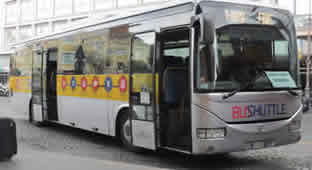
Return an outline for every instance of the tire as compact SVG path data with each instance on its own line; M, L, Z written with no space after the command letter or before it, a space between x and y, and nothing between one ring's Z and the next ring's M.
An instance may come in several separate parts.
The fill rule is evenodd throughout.
M310 104L309 100L304 100L302 101L303 105L303 113L307 113L310 109Z
M127 110L128 111L120 112L121 116L118 123L118 128L119 138L121 142L122 145L129 150L133 152L140 152L141 150L141 149L132 145L131 141L132 139L131 134L131 130L129 116L129 111Z
M33 123L33 110L32 99L29 104L29 115L28 119L30 123Z

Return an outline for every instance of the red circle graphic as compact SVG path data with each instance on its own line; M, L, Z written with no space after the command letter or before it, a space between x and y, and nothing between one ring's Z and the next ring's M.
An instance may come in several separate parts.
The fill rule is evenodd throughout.
M92 81L92 86L94 90L97 90L99 87L99 81L97 77L94 77Z
M119 80L119 87L121 92L126 92L127 88L127 80L123 75Z
M84 90L87 88L88 84L87 80L84 76L81 80L81 88Z
M65 89L67 85L67 82L65 77L63 77L62 80L62 84L61 84L63 89Z

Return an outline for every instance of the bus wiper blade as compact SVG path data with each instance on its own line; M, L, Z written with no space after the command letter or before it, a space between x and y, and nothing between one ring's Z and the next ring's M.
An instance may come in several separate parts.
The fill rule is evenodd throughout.
M290 89L288 89L287 92L292 95L296 97L300 95L296 92Z
M225 100L233 96L237 93L241 91L241 88L239 88L229 93L224 95L222 98L224 100Z
M263 69L257 68L256 68L258 72L257 73L254 79L251 80L247 82L244 86L237 89L229 93L224 95L222 98L224 100L225 100L233 96L237 93L240 92L240 91L245 89L248 88L248 87L256 82L260 76L265 73Z

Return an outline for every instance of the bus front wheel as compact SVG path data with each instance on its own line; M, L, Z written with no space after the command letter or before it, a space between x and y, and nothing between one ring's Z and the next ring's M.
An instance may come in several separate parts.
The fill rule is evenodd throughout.
M129 111L125 111L121 113L120 112L121 116L119 122L118 130L119 132L119 137L123 146L124 146L131 151L135 152L139 152L140 150L140 149L134 146L131 141L132 141L131 130L129 115L130 115Z
M33 123L33 110L32 99L29 104L29 115L28 119L30 123Z

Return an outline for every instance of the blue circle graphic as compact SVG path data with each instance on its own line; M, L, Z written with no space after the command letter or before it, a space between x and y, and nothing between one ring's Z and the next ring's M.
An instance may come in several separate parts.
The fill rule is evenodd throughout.
M112 81L111 77L107 77L105 80L104 85L107 92L110 92L112 89Z
M77 85L75 77L72 77L71 82L71 86L73 90L75 89Z

